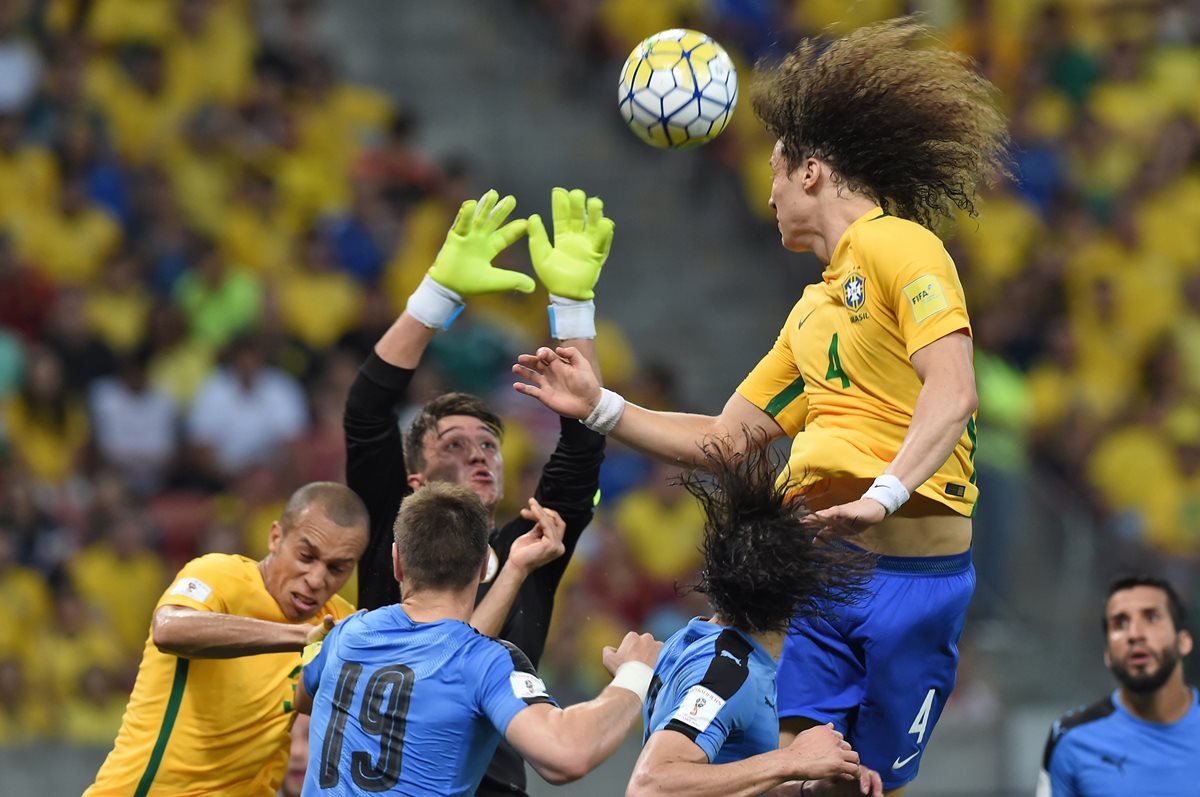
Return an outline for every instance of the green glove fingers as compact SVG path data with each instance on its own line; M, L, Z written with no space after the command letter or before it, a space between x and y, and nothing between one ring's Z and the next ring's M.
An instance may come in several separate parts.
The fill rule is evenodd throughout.
M493 233L490 240L495 249L492 257L510 246L527 233L528 219L521 218L508 223Z
M551 199L554 241L550 243L540 217L534 216L529 219L529 242L531 259L538 277L551 295L578 301L588 301L594 299L594 288L610 248L614 227L613 222L603 216L603 201L596 197L588 198L584 191L553 188Z
M573 233L580 233L584 232L586 223L585 218L585 204L587 198L585 192L579 189L575 189L568 192L569 206L568 226L567 231ZM555 233L557 238L559 230L556 228Z
M468 296L512 290L530 293L536 285L528 275L497 269L490 264L493 258L525 234L527 222L523 219L504 224L516 205L516 199L510 195L500 199L496 190L490 190L478 200L468 200L463 203L442 247L427 275L440 285L462 296Z
M550 242L542 219L537 213L529 217L527 230L531 259L535 265L547 261L553 254L553 248Z
M615 224L612 219L604 218L598 222L596 232L593 238L596 252L600 259L601 263L605 262L609 254L615 229Z
M453 224L450 232L456 235L466 235L468 232L476 214L477 200L467 200L461 204L460 208Z
M552 191L551 204L552 202L552 217L553 227L556 237L561 232L565 232L569 227L570 204L567 190L556 186Z

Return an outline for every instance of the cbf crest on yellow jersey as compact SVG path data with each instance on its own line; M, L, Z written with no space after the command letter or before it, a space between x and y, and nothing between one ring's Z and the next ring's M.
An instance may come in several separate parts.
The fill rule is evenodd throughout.
M257 655L230 659L188 659L161 652L148 637L134 687L112 752L108 755L86 797L195 797L218 794L229 797L274 797L282 781L288 755L295 689L301 670L300 652ZM265 587L257 562L242 556L210 553L186 564L158 603L278 622L288 621ZM352 613L354 607L335 595L316 615L332 614L338 621Z
M895 458L910 423L921 384L911 364L912 353L955 331L971 334L964 294L954 264L939 239L919 224L888 215L877 207L851 224L839 241L819 283L807 286L770 350L737 389L738 393L773 417L794 440L789 461L790 479L797 487L809 487L828 479L874 479ZM971 418L948 461L916 492L966 516L972 514L977 495L974 467L975 421Z

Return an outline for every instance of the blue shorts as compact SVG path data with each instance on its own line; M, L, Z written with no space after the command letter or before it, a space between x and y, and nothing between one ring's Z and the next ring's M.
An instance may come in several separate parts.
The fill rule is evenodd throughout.
M881 556L862 604L834 609L829 618L794 622L782 649L777 678L779 715L833 723L860 755L863 763L879 772L885 789L899 788L916 777L921 756L954 685L959 655L957 645L976 582L970 551L958 555L920 558Z

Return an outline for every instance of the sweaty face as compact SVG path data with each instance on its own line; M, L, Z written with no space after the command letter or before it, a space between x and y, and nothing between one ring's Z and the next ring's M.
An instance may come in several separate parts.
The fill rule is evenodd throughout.
M267 589L289 621L298 622L312 619L327 601L345 584L366 547L368 536L367 527L342 527L327 518L319 506L310 506L301 513L295 526L285 532L278 522L273 524L270 535L270 555L262 564L263 579Z
M805 167L797 168L789 174L788 163L782 152L782 143L778 142L773 151L770 162L773 176L769 205L775 212L783 246L787 250L796 252L807 251L811 248L810 240L815 199L804 189Z
M1106 609L1107 631L1106 664L1121 684L1131 692L1146 693L1155 691L1167 682L1178 666L1180 658L1190 651L1190 637L1177 631L1169 612L1167 595L1161 590L1150 586L1136 586L1113 594Z
M452 415L440 419L435 429L427 433L423 446L424 466L421 472L410 476L410 483L415 487L428 482L447 482L467 488L476 493L490 512L503 495L503 461L501 456L499 438L483 421L472 416Z

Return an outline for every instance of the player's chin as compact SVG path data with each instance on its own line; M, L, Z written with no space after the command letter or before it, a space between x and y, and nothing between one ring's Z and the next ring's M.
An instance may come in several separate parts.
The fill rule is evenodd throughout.
M785 231L781 231L781 243L784 249L790 252L799 253L810 251L811 247L805 242L799 239L795 236L790 235Z
M502 488L495 480L491 481L475 480L470 482L468 486L479 498L484 505L489 511L493 510L500 500L502 496Z

